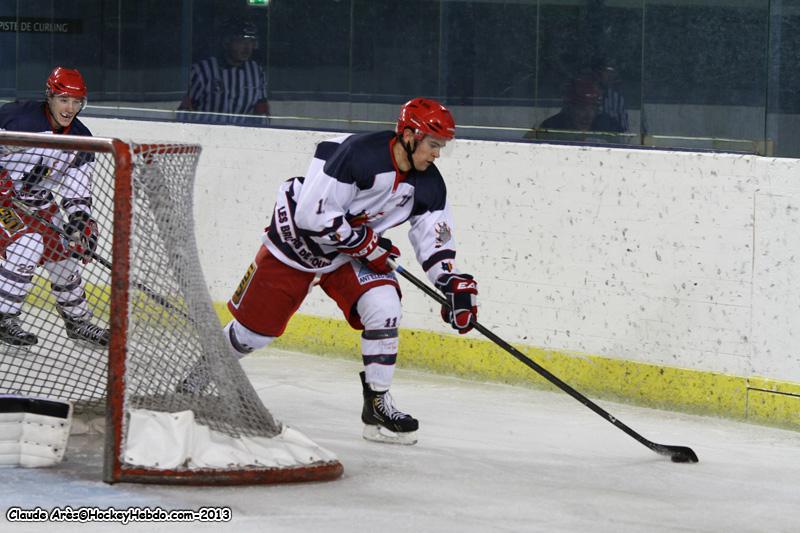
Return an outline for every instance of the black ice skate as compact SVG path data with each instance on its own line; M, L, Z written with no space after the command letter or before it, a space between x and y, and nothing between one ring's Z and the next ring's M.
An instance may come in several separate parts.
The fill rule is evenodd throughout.
M0 313L0 342L10 345L20 347L31 346L37 344L38 340L36 335L24 330L19 320L19 314L12 314Z
M188 373L177 385L175 391L180 394L199 394L207 387L211 380L208 371L207 366L201 361L194 365Z
M396 409L388 391L380 392L373 391L365 380L365 372L361 372L360 376L362 384L364 400L362 415L362 421L365 425L363 432L363 438L370 441L410 445L417 443L416 431L418 427L418 421L411 416Z
M106 348L109 344L110 335L110 331L101 327L91 323L88 319L78 319L70 317L62 313L62 317L64 321L68 338L86 343L94 347Z

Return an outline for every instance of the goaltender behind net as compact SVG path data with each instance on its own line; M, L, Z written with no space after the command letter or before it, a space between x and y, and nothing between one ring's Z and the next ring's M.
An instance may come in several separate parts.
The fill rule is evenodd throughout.
M227 306L235 318L223 328L232 351L238 358L267 345L281 335L313 285L318 285L337 303L351 327L361 331L361 352L365 371L360 373L363 395L364 439L414 445L419 421L396 408L389 393L398 352L398 329L401 318L400 288L388 260L399 258L400 252L382 233L409 220L409 237L417 258L432 282L445 294L454 312L443 308L443 318L463 334L470 330L477 313L477 286L472 276L459 272L455 265L456 254L445 184L434 162L455 132L455 123L449 111L437 101L417 97L403 105L395 130L347 135L319 143L306 176L288 179L280 188L271 223L262 237L263 244ZM196 372L184 382L190 388L202 388L206 383Z
M20 320L22 306L33 285L33 277L37 267L43 266L49 276L50 286L68 338L102 348L109 344L109 330L91 322L92 312L87 301L82 277L83 263L90 262L98 242L98 227L92 216L92 179L94 157L92 153L39 148L33 148L0 155L0 287L0 343L23 347L35 345L39 340L36 334L25 330ZM8 103L0 108L0 130L24 132L91 136L90 130L76 117L86 104L87 89L81 74L76 70L56 67L46 81L46 100ZM63 233L71 237L68 241L55 228L63 228Z

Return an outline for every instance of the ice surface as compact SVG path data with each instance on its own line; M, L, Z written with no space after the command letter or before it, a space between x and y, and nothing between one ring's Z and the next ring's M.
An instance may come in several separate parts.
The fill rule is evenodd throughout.
M361 439L359 363L267 349L241 361L272 413L338 455L346 472L335 482L258 487L194 488L102 483L100 454L89 450L87 437L73 437L64 464L50 469L0 470L2 513L0 531L184 531L223 530L278 532L530 532L800 532L800 433L718 419L670 413L605 402L597 402L635 430L656 443L691 446L701 459L699 464L675 464L643 446L563 393L465 381L417 372L398 370L392 392L398 407L420 419L419 444L407 447L370 443ZM204 506L231 506L233 524L22 524L5 522L6 509L13 506L49 508L69 505L125 508L135 506L194 509Z

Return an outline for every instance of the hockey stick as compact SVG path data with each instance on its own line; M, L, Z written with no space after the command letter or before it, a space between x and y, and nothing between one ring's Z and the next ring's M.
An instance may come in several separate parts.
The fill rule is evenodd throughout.
M191 320L189 315L147 286L134 280L132 283L136 288L165 309L176 312L185 318ZM13 205L27 215L35 219L53 231L57 233L68 241L72 240L65 230L52 222L47 220L33 210L22 202L16 199L12 199ZM113 272L113 265L110 261L99 255L95 251L87 249L86 253L110 272Z
M690 447L659 444L647 439L626 425L585 396L532 360L508 343L496 335L473 318L472 326L497 345L584 405L645 446L659 454L669 456L673 462L686 463L698 463L698 457ZM390 260L390 264L399 274L441 305L449 306L445 298L406 270L400 265Z

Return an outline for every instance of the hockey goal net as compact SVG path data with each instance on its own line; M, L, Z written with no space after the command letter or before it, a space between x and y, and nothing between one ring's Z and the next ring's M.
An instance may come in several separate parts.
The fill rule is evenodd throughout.
M104 480L111 483L122 481L200 484L272 483L332 479L341 475L342 467L334 455L296 431L276 421L259 398L239 364L229 354L203 278L194 235L193 198L195 171L201 149L196 144L136 144L110 139L0 132L0 393L72 402L75 412L103 412L105 420ZM97 228L94 251L88 241L71 241L70 212L87 192L75 192L71 181L91 186L90 211ZM186 387L186 376L203 376L199 383ZM45 244L30 252L31 243Z

